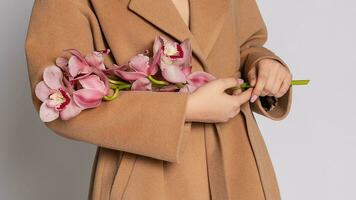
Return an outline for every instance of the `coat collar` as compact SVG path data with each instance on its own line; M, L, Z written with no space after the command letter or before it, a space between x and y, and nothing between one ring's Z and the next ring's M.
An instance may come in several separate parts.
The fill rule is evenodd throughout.
M224 22L228 8L228 4L229 0L190 0L190 28L185 24L178 11L171 0L130 0L129 5L129 9L142 17L177 40L181 42L185 39L189 38L191 40L193 52L202 63L205 69L207 69L206 60L213 47L213 46L217 39Z

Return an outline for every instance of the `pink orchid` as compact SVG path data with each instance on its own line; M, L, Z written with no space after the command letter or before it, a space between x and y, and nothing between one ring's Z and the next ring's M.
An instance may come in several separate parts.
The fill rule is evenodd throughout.
M108 86L107 78L104 73L106 69L104 62L104 56L110 53L109 49L102 51L95 51L89 54L84 57L79 51L72 49L66 50L72 55L69 59L62 57L58 57L56 60L56 65L60 67L63 71L65 76L72 84L76 83L79 79L84 78L94 73L98 75L105 83Z
M78 75L89 74L95 70L95 69L100 70L105 70L106 68L104 64L104 54L109 54L110 50L100 51L102 52L96 51L95 51L83 57L79 51L75 50L71 49L73 50L67 50L73 55L69 58L68 62L68 66L69 72L72 77L77 77Z
M138 79L132 83L131 90L136 91L152 91L152 85L150 80L144 77Z
M185 67L187 68L183 68L182 72L185 74L186 82L185 86L178 91L181 92L193 92L200 87L205 84L211 81L216 79L216 77L215 77L209 73L200 71L192 72L191 73L192 67Z
M143 54L139 54L130 59L128 65L120 65L122 66L115 65L110 69L106 71L117 76L123 79L124 80L132 82L142 78L146 78L147 76L154 75L157 73L158 69L157 65L154 64L155 60L151 60L150 57L147 56Z
M64 80L68 79L70 83L72 90L73 94L73 98L77 105L84 109L89 108L97 107L101 102L103 97L109 93L109 86L108 79L103 71L107 69L104 64L104 59L103 55L108 54L111 50L100 51L95 51L83 57L80 52L76 50L67 50L73 55L68 59L60 57L56 59L56 64L62 68L65 73L65 78Z
M168 81L172 83L186 83L186 74L183 73L182 69L191 66L191 58L192 52L190 40L185 40L180 44L175 42L169 41L160 36L156 37L153 48L154 57L156 61L156 64L160 67L163 77Z
M35 93L38 99L43 102L41 106L39 111L41 120L45 122L49 122L54 120L60 117L64 120L67 120L79 114L82 110L72 99L67 89L64 85L62 80L63 76L61 69L56 66L50 66L45 69L43 75L43 80L37 84L35 89Z
M132 85L131 90L141 90L150 91L152 90L152 86L151 81L146 77L154 75L157 73L158 69L157 65L154 63L156 62L154 58L152 58L152 60L147 56L143 54L138 54L130 60L128 65L120 65L122 66L115 65L110 69L106 71L117 76L124 80L131 82L133 82Z
M73 98L77 105L84 109L97 107L101 104L102 100L102 98L108 94L108 88L105 83L101 80L99 76L94 74L85 77L78 80L79 85L82 88L73 92Z
M112 69L110 69L114 74L123 79L129 81L133 81L138 80L138 79L147 77L147 76L156 74L159 68L155 65L151 64L150 58L147 56L143 54L138 54L130 60L129 64L120 66L114 65Z

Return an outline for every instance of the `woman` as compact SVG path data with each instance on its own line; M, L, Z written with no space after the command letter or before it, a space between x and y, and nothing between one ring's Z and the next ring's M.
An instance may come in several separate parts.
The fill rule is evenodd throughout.
M277 182L270 159L252 112L256 112L274 120L284 119L289 112L291 103L291 90L289 86L291 75L286 64L272 52L262 46L267 38L266 28L254 0L170 0L51 0L36 0L34 6L26 42L27 59L32 88L41 80L43 69L49 65L53 65L56 57L63 55L63 49L75 48L84 53L109 48L113 55L105 61L108 67L111 63L125 64L131 57L152 47L155 36L160 35L175 41L180 42L187 38L191 40L193 52L192 71L206 71L218 78L201 87L193 93L134 91L124 91L116 101L103 103L100 107L84 111L76 117L68 121L57 120L45 124L56 133L65 137L97 145L97 149L90 186L89 199L99 200L110 199L137 199L202 200L206 199L271 200L280 200ZM249 81L255 88L229 95L225 90L243 83L238 78ZM34 96L33 101L38 111L40 103Z

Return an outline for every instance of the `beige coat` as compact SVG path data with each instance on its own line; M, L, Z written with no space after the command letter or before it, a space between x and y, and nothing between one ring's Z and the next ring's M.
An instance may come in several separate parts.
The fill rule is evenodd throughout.
M280 196L273 168L267 150L252 112L256 112L274 120L284 119L290 112L292 89L278 100L278 106L267 112L261 104L262 97L253 104L245 103L239 115L224 123L185 122L185 111L188 93L124 91L115 101L103 103L100 107L84 111L78 116L68 121L57 120L46 124L51 130L63 137L98 145L90 186L89 198L94 200L123 199L153 199L192 200L209 199L222 200L227 199L250 200L254 199L279 200ZM112 54L106 61L108 66L114 62L120 64L126 63L133 56L151 48L155 36L160 35L175 41L182 41L187 38L191 38L193 51L193 71L206 71L219 78L227 77L236 74L245 77L246 71L262 58L273 58L287 66L280 58L263 46L267 38L266 28L258 9L255 0L190 0L190 29L186 25L170 0L36 0L34 6L26 42L26 50L29 72L32 88L41 80L43 69L49 65L54 64L55 58L63 54L64 49L75 48L84 53L107 48L112 49ZM38 111L40 103L33 94L34 105Z

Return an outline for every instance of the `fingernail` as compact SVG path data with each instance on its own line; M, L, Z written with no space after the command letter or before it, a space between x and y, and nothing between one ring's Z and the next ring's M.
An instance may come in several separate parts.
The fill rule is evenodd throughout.
M257 95L253 95L251 99L250 100L251 103L253 103L257 100L258 96Z
M240 84L244 83L244 80L242 79L238 79L238 83Z

